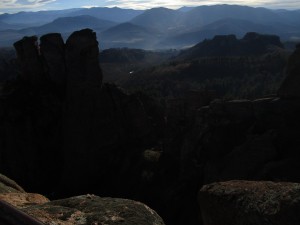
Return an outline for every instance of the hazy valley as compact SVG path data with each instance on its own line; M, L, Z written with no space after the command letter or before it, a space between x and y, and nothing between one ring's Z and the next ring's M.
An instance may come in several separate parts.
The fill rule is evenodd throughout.
M243 36L248 32L255 32L278 35L285 42L299 40L300 14L300 10L271 10L264 8L256 8L244 6L232 5L218 5L214 6L202 6L173 10L165 8L155 8L147 10L138 10L115 8L106 8L74 9L54 11L26 12L22 12L14 14L6 14L0 15L0 46L11 46L13 42L21 38L25 35L35 35L40 36L47 33L54 32L61 32L64 38L68 37L73 31L85 28L90 28L96 31L97 35L101 38L101 49L116 47L122 47L150 49L157 49L180 48L191 46L207 38L212 38L216 35L221 35L234 34L239 38Z

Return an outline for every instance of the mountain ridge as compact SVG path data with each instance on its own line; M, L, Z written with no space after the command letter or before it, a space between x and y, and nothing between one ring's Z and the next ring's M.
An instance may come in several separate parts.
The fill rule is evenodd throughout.
M143 29L151 29L152 36L160 39L151 41L151 45L139 45L139 47L156 49L167 48L184 48L195 44L207 38L211 38L219 34L234 34L240 37L249 32L253 32L266 33L278 35L285 41L290 41L295 42L300 41L300 10L273 10L261 7L255 8L255 7L236 5L215 5L211 6L186 7L175 10L162 7L145 10L136 10L130 9L97 7L88 9L73 9L57 11L29 12L22 12L14 14L6 14L0 15L0 21L4 27L8 24L14 22L8 30L0 30L0 47L9 46L22 35L34 35L42 33L57 32L64 32L63 29L73 31L75 26L58 26L56 31L54 25L47 30L49 23L56 23L58 18L66 17L91 16L90 21L86 21L86 27L96 30L98 34L112 26L128 22L132 24L137 25ZM132 37L129 36L130 32L125 31L126 35L119 32L119 40L114 40L120 42L125 36L132 40L137 33L132 32ZM16 22L22 22L32 23L25 29L16 29ZM92 22L95 18L107 21L111 21L111 26L103 26L103 21L96 25L96 22ZM133 47L125 42L119 47ZM111 47L114 46L114 42L105 46ZM40 24L32 27L34 21ZM44 32L35 32L36 29L41 29ZM75 29L80 29L84 27L79 27ZM45 26L40 28L35 27Z

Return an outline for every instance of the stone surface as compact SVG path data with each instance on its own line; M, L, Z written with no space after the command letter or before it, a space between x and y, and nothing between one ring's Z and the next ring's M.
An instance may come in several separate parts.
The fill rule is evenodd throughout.
M8 203L18 208L22 208L27 207L32 205L36 205L45 203L49 202L49 199L48 199L42 195L34 193L3 193L5 194L0 194L0 200L6 201Z
M51 81L57 85L65 85L66 83L66 76L65 53L65 45L63 40L61 34L57 33L50 33L52 34L47 34L41 37L40 40L40 50L43 61L43 65L45 73L50 81Z
M86 225L90 224L94 225L99 224L106 224L111 225L116 224L133 225L137 224L142 225L164 225L163 220L158 215L158 214L147 206L139 202L125 199L109 198L102 198L92 195L85 195L83 196L79 196L66 199L58 200L47 203L41 205L24 208L23 211L36 218L46 224L75 225Z
M101 69L99 65L99 51L97 38L96 33L89 29L85 29L72 33L66 42L66 63L68 70L68 79L67 77L68 88L75 86L83 88L97 88L101 87L102 79L102 74Z
M9 193L14 192L19 193L23 193L25 192L23 188L21 187L14 181L4 175L0 174L0 193Z
M133 225L137 224L144 225L164 225L164 223L160 216L153 210L143 203L127 199L113 198L103 198L93 195L87 195L77 196L69 198L51 201L47 198L39 194L23 192L25 191L13 181L3 175L0 176L1 186L0 200L5 202L1 209L5 211L6 207L4 207L7 203L22 211L45 224L67 225L114 224L124 224ZM19 224L16 217L11 218L6 216L1 217L0 220L4 218L6 222L12 222L12 224ZM3 189L4 183L8 185L5 190ZM17 188L15 189L11 188L11 186ZM10 209L9 212L13 212Z
M278 91L278 96L285 98L299 98L300 96L299 86L300 80L300 46L298 45L296 49L290 57L288 61L288 64L286 70L286 77Z
M30 37L25 37L21 40L13 44L16 50L18 59L21 67L22 73L19 77L24 81L28 82L30 84L37 85L41 83L45 78L44 74L43 73L43 69L42 62L39 55L38 43L38 38L35 36Z
M203 222L204 225L258 225L294 225L300 223L300 217L299 213L300 207L300 184L296 183L283 183L247 181L235 181L222 182L205 185L200 191L198 197L198 201L200 205Z

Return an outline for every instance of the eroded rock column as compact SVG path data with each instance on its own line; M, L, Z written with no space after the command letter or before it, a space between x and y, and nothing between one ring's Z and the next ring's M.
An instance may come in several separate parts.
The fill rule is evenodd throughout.
M66 45L67 84L65 106L63 130L64 130L64 157L65 161L62 182L65 189L72 190L71 186L80 180L82 184L91 182L92 173L96 170L97 166L91 160L96 156L101 144L100 137L101 132L97 131L102 127L101 120L101 110L104 106L100 99L101 97L102 73L99 64L99 50L95 32L89 29L82 30L74 32L68 39ZM84 168L80 167L84 164Z
M61 34L57 33L50 33L52 34L47 34L41 37L40 40L40 49L43 60L45 74L47 74L49 80L53 82L55 84L60 86L65 85L66 81L66 77L65 56L65 45L63 40Z
M37 85L41 83L44 79L43 67L42 64L41 59L39 54L38 39L35 35L31 37L25 37L19 41L14 43L14 46L16 50L18 59L20 63L22 72L22 74L20 74L20 78L25 81L28 82L33 85Z

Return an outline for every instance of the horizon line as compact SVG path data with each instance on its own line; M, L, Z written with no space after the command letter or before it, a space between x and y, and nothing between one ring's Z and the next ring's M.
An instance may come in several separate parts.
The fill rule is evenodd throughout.
M203 7L208 6L206 7L217 6L225 6L223 5L232 6L240 6L252 8L264 8L270 10L280 10L295 11L300 10L300 8L291 9L289 8L276 8L261 6L242 5L240 4L215 4L207 5L209 4L206 4L202 5L191 6L185 5L177 7L179 8L165 7L156 7L141 9L130 8L117 6L86 6L70 8L54 9L48 9L28 10L22 10L14 12L0 12L0 15L7 14L27 13L43 12L50 11L59 11L76 9L81 10L79 9L84 9L103 8L115 8L131 10L143 11L160 8L164 8L168 9L175 10L175 11L185 7L188 8L192 8Z

